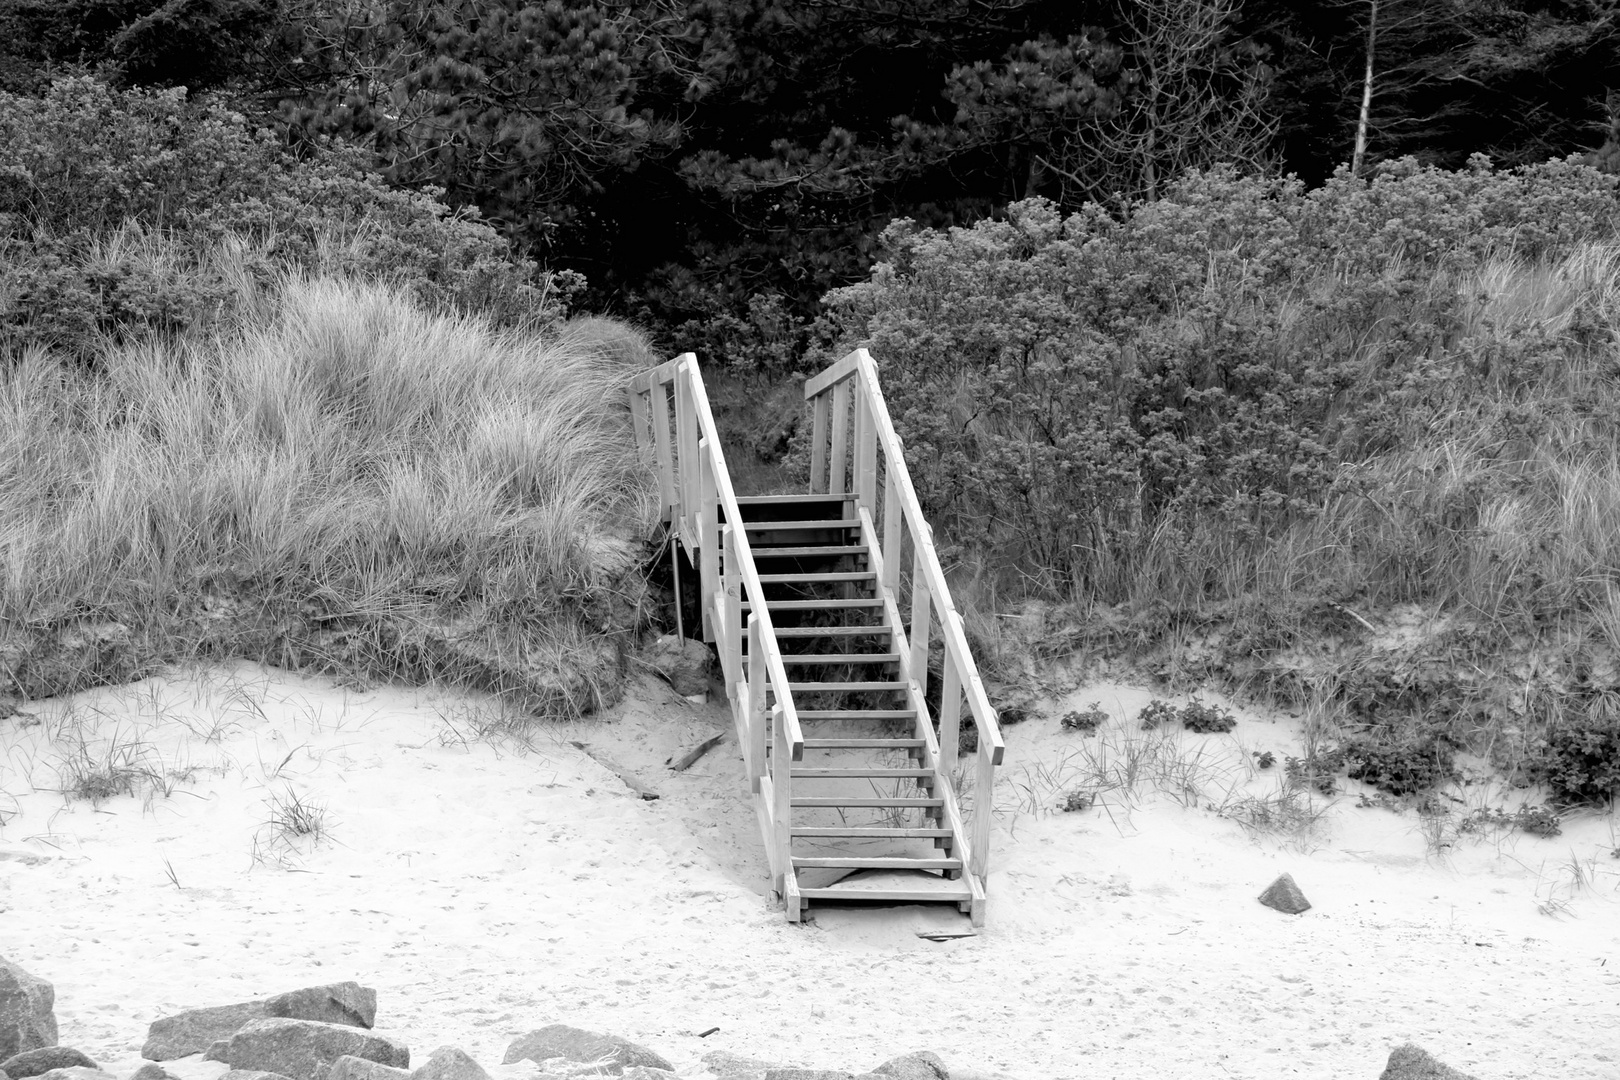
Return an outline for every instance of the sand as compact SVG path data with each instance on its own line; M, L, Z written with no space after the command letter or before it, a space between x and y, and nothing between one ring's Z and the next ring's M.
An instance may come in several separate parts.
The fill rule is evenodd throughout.
M665 761L730 724L723 706L691 706L649 677L607 717L512 738L480 739L473 730L496 714L492 701L437 689L354 688L245 664L191 670L54 702L0 722L0 955L55 984L61 1037L122 1077L137 1068L148 1023L171 1012L352 978L379 991L378 1030L403 1036L419 1060L439 1045L459 1045L503 1079L532 1075L533 1066L496 1066L512 1037L555 1021L618 1034L646 1044L695 1077L704 1053L719 1049L807 1066L866 1069L897 1053L930 1048L962 1075L1018 1077L1377 1077L1392 1047L1409 1040L1482 1079L1620 1077L1620 830L1613 815L1587 812L1550 839L1503 831L1429 837L1417 814L1356 805L1361 786L1318 804L1314 828L1255 832L1232 818L1241 797L1278 791L1278 771L1254 768L1255 752L1299 753L1299 721L1245 710L1232 735L1174 736L1189 786L1106 793L1091 810L1065 814L1054 807L1101 752L1120 757L1143 738L1131 719L1150 695L1127 685L1089 686L1007 733L1007 763L999 779L987 926L976 935L934 942L918 931L966 924L946 908L822 909L796 927L773 904L740 759L729 737L684 774L667 771ZM76 755L102 762L114 746L165 783L95 803L63 796ZM1314 908L1294 917L1260 906L1255 897L1282 871L1292 873ZM1095 737L1061 730L1055 716L1096 699L1113 717ZM571 742L576 740L634 770L663 796L646 802ZM1531 796L1480 784L1454 791L1459 811ZM308 807L321 833L290 839L274 824ZM172 1066L188 1080L213 1080L225 1066L189 1058Z

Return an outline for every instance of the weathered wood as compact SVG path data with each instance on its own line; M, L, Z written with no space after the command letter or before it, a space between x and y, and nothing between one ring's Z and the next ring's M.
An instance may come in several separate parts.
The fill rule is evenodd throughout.
M720 590L720 549L718 525L717 489L713 456L708 451L713 447L706 439L699 439L699 483L698 494L702 525L703 546L699 554L700 572L705 598ZM703 625L704 641L715 642L713 624L718 613L712 612L705 604Z
M994 808L994 794L995 762L989 745L981 739L977 752L977 765L975 777L974 800L970 846L970 873L981 882L985 880L989 869L988 851Z
M829 460L829 492L842 495L847 489L846 473L848 468L847 440L850 423L849 409L851 394L850 382L839 382L833 392L833 399L830 417L831 429L831 450Z
M613 773L632 791L644 800L656 800L660 798L659 793L640 780L633 772L618 763L608 756L579 741L572 741L571 745L590 757L605 769Z
M940 708L939 742L945 762L954 764L960 755L960 720L961 694L960 681L954 658L949 653L945 656Z
M771 723L773 740L770 768L774 800L773 817L775 828L774 844L776 848L778 864L784 877L784 897L795 887L792 854L791 824L793 806L791 770L792 755L783 720L783 708L779 705L772 710Z
M750 694L749 727L746 748L748 774L754 791L760 791L760 777L764 775L766 766L768 709L766 689L768 677L759 620L751 614L748 619L748 661Z
M674 772L681 772L688 769L711 749L723 741L726 734L722 732L706 738L673 762L669 767Z
M670 409L667 384L660 382L653 384L648 395L653 431L654 446L660 486L661 520L671 520L675 512L678 495L672 446Z
M825 395L815 396L812 403L811 492L818 493L827 491L828 455L828 427L831 402Z
M807 380L803 391L807 400L813 398L834 385L851 377L858 371L860 351L849 354L831 365L821 372Z
M909 635L911 653L910 666L911 677L917 681L922 691L926 692L929 677L928 660L931 632L931 613L930 596L921 567L921 556L918 552L912 578L912 605Z
M904 521L898 489L890 474L897 464L885 455L886 468L883 475L884 493L882 516L883 537L881 547L884 562L883 585L889 592L898 594L900 583L903 554ZM904 468L903 462L897 467Z

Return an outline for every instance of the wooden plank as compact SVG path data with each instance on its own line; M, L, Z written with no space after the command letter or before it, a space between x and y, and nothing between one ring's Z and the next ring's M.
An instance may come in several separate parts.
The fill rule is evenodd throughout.
M848 496L837 496L826 493L809 493L780 494L747 496L736 496L738 507L811 504L834 504L848 502Z
M859 523L857 518L840 518L833 519L798 519L787 521L744 521L744 529L748 532L774 531L845 530L856 528Z
M792 861L795 868L907 869L961 869L961 861L953 857L932 858L878 857L844 857L794 856Z
M905 468L904 462L896 462L885 453L884 493L882 526L883 536L881 548L884 560L883 584L886 589L898 595L903 555L904 516L901 510L899 492L891 474L895 467Z
M915 779L930 778L934 775L931 769L899 768L832 768L800 767L792 770L792 776L796 778L860 778L883 779Z
M751 615L747 623L749 643L748 666L748 684L750 692L750 704L748 737L744 743L749 777L754 790L759 791L759 778L765 774L767 743L767 706L765 689L767 677L764 649L760 645L760 623L757 617Z
M715 471L715 463L708 452L712 445L700 438L698 454L699 485L698 494L701 523L702 546L699 553L700 576L704 595L710 595L720 590L720 561L721 547L718 520ZM713 625L717 612L711 612L705 607L703 623L704 641L715 642Z
M827 442L828 432L828 424L831 402L825 394L813 396L812 415L811 471L811 492L823 492L827 490L828 452Z
M833 401L830 418L831 428L831 450L829 460L828 488L834 495L846 492L846 472L848 464L846 440L848 435L851 386L847 381L838 384L833 393Z
M791 837L792 809L795 804L791 790L791 766L792 756L781 710L779 706L772 715L772 754L770 763L771 779L775 800L774 813L775 834L772 840L778 854L777 860L788 884L792 884L793 875Z
M893 637L893 628L875 623L870 626L789 627L780 628L775 632L779 638L795 638L849 636L886 636Z
M724 740L725 733L721 732L706 738L670 764L669 768L674 772L681 772L686 770L711 749Z
M764 584L814 584L849 583L875 581L876 577L875 573L868 571L858 572L811 572L792 574L761 574L759 580Z
M641 455L647 455L652 447L652 435L649 418L650 406L647 393L643 391L630 391L629 398L633 430L638 451Z
M894 692L906 690L906 685L900 682L874 681L838 681L832 682L798 681L787 683L791 693L829 692L882 691ZM771 687L772 693L777 688Z
M986 878L988 873L988 852L994 806L995 763L989 746L982 740L978 746L974 794L974 804L970 850L971 854L970 873L982 883Z
M885 653L841 654L807 654L801 655L783 654L784 665L872 664L898 661L901 654L897 652Z
M899 902L954 902L968 899L972 893L965 887L958 890L936 889L852 889L833 887L801 888L797 893L804 899L830 899L860 901Z
M798 558L818 556L836 557L865 554L869 549L864 545L831 545L784 546L756 545L753 550L755 560L774 558Z
M921 749L924 740L904 738L893 739L885 738L862 738L826 739L806 738L805 743L806 749Z
M774 805L774 794L769 777L765 776L760 779L759 789L754 798L756 815L772 876L772 889L780 893L782 886L782 876L779 864L779 852L775 843Z
M846 608L855 609L864 609L881 608L884 602L878 598L853 598L849 599L803 600L767 600L764 605L771 610L791 611L796 610L834 610ZM752 600L742 603L745 610L754 610L754 605Z
M795 827L791 833L796 837L858 838L902 838L923 839L946 838L951 836L951 830L946 828L877 827Z
M917 715L914 709L883 709L861 710L837 709L833 710L800 710L800 719L811 720L896 720L911 719Z
M744 586L736 543L736 531L728 524L722 530L722 546L724 553L724 614L722 620L726 628L728 647L727 656L731 665L737 672L736 678L740 680L743 657L743 627L741 594Z
M806 381L804 392L806 400L810 400L835 384L855 374L859 366L857 353L851 353Z
M853 476L858 505L865 507L872 513L876 513L876 488L877 478L876 455L877 444L872 410L870 406L870 391L863 378L857 378L853 383L855 394L855 438Z
M961 697L959 680L953 656L945 656L941 702L941 711L938 737L942 755L947 763L954 764L960 756L960 717Z
M938 798L878 797L802 797L791 799L792 807L851 807L874 808L930 808L940 806L943 802Z
M658 800L659 793L642 782L635 774L606 755L593 749L583 742L571 741L572 745L591 758L604 768L613 773L629 788L643 800Z
M785 869L783 888L781 892L787 917L790 922L797 923L802 921L804 905L804 899L798 885L794 869L790 866Z
M920 551L917 551L912 580L912 606L909 637L911 653L909 667L911 677L916 680L925 694L929 677L928 660L931 632L931 622L930 593L925 583L925 576L922 570Z
M676 486L674 461L671 441L669 399L667 384L657 383L651 388L649 401L652 419L654 446L660 485L660 497L664 520L670 520L674 516L678 497Z

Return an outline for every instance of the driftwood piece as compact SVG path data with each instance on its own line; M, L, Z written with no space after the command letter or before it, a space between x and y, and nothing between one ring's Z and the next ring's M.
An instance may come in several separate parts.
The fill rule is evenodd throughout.
M669 765L671 770L677 772L684 771L698 760L711 749L723 741L726 733L722 732L707 738Z
M645 784L631 771L605 755L593 749L583 742L574 741L570 744L590 757L603 767L614 774L641 799L650 801L660 799L660 794Z

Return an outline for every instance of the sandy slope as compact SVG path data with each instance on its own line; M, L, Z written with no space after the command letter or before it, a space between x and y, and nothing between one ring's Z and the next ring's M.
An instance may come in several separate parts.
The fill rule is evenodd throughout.
M865 1068L906 1049L933 1048L957 1068L1022 1077L1376 1077L1391 1046L1410 1039L1481 1077L1620 1077L1620 870L1614 819L1590 815L1551 841L1513 834L1464 841L1435 858L1414 818L1339 800L1312 835L1255 837L1202 806L1276 788L1276 775L1247 767L1249 750L1295 751L1298 734L1285 718L1246 717L1234 736L1188 737L1182 756L1201 764L1199 797L1118 796L1080 815L1051 812L1058 794L1082 774L1084 753L1123 749L1145 692L1093 686L1059 707L1100 698L1116 722L1088 743L1047 718L1013 728L1000 784L989 927L978 937L938 943L918 938L917 927L956 917L910 909L824 910L801 928L786 923L764 895L765 866L735 749L728 741L684 775L667 773L663 761L728 723L722 709L689 707L649 680L605 721L539 734L530 748L466 738L488 703L437 691L355 690L244 666L208 669L34 708L39 724L0 720L0 859L0 953L56 984L62 1037L123 1075L135 1068L148 1022L169 1012L353 977L380 990L379 1028L404 1035L419 1055L451 1042L493 1066L513 1035L558 1020L641 1040L696 1075L701 1054L719 1048L813 1066ZM167 796L69 802L54 790L75 730L94 757L115 737L161 770L190 775ZM324 808L327 840L286 846L266 824L286 792ZM580 739L640 771L665 797L642 802L567 740ZM1258 905L1254 895L1286 868L1316 906L1300 918ZM207 1080L223 1067L191 1060L178 1071Z

